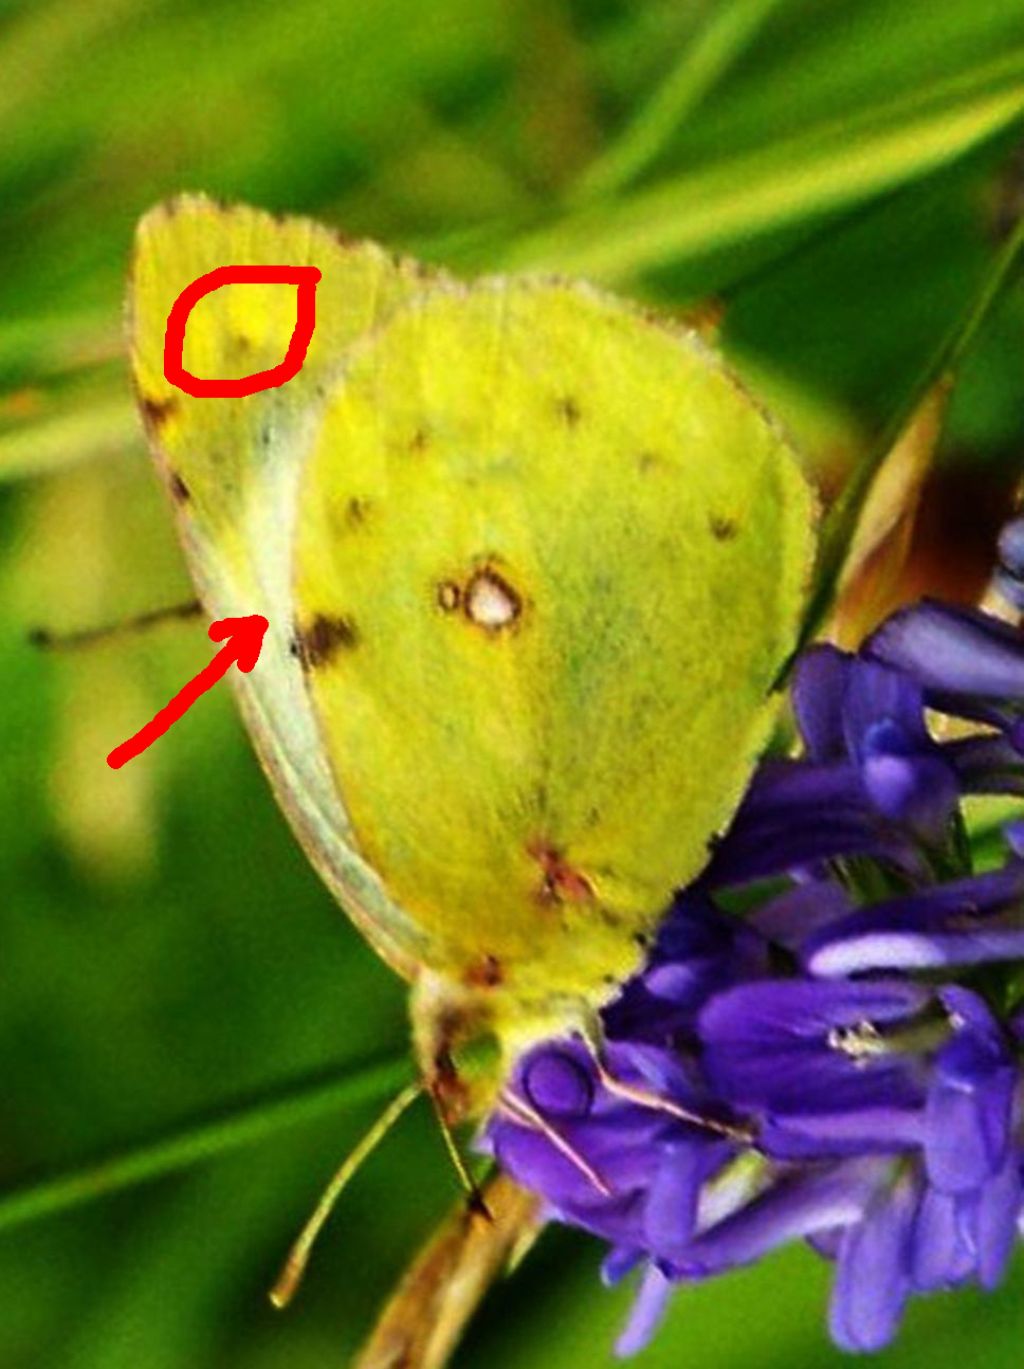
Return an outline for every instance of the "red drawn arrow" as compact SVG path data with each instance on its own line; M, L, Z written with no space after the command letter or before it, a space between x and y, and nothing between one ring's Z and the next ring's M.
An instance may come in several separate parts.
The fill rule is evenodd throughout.
M244 673L251 672L259 657L268 623L267 617L255 614L242 617L228 617L215 621L209 626L208 635L213 642L225 641L225 645L200 672L181 689L177 695L134 735L113 749L107 757L107 764L116 770L146 749L184 715L197 699L223 677L233 663Z

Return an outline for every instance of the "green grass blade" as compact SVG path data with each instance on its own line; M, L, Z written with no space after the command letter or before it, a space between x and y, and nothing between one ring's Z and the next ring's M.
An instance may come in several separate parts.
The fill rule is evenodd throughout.
M97 385L89 395L59 406L39 417L17 424L5 432L0 425L0 484L63 469L78 462L116 454L125 450L140 436L133 403L122 389Z
M408 1061L391 1059L338 1075L318 1076L231 1108L211 1118L189 1122L154 1140L0 1194L0 1232L31 1223L81 1205L112 1193L184 1170L215 1157L254 1144L278 1132L383 1096L409 1082Z
M714 88L752 42L780 0L736 0L713 11L711 17L652 96L639 109L620 134L587 169L575 187L571 198L574 203L607 197L637 180L659 155L688 116Z
M885 461L898 437L930 389L945 377L953 378L982 328L1017 277L1024 252L1024 219L1020 219L1005 243L963 315L938 346L869 455L856 469L839 498L827 515L823 529L815 593L808 610L802 642L810 641L830 613L852 535L875 476Z
M951 81L942 81L851 118L831 122L764 148L746 152L646 189L613 206L570 211L563 219L511 245L503 263L509 269L538 266L615 282L687 257L697 257L755 237L848 208L945 166L1024 118L1024 52L1016 51L999 61Z

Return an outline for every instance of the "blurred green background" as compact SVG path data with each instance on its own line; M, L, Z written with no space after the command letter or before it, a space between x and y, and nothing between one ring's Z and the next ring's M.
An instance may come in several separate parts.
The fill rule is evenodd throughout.
M282 1254L326 1176L378 1109L406 1054L405 997L320 888L277 813L223 688L207 698L152 752L113 774L103 758L210 657L201 627L177 624L77 653L37 653L25 643L27 627L81 628L188 597L187 583L133 418L121 329L122 285L134 221L154 200L186 188L312 214L464 271L547 268L585 275L680 313L713 296L725 301L724 344L752 386L778 408L833 484L909 394L935 345L962 312L1024 200L1024 8L1018 0L298 0L0 0L0 851L0 1369L316 1369L345 1363L406 1258L454 1196L454 1183L426 1109L415 1110L348 1191L293 1310L276 1315L264 1296ZM1019 288L989 323L962 376L908 584L973 594L1024 458L1024 299ZM725 1369L838 1364L822 1326L828 1268L797 1250L715 1285L685 1291L643 1365ZM467 1366L569 1369L606 1363L626 1294L598 1288L596 1245L555 1231L488 1301L457 1361ZM963 1293L917 1306L884 1369L938 1363L1006 1369L1021 1362L1020 1263L1010 1287L989 1298ZM167 1135L217 1154L102 1197L88 1195L118 1173L88 1166ZM45 1214L49 1179L86 1166L76 1205ZM226 1116L254 1135L194 1130Z

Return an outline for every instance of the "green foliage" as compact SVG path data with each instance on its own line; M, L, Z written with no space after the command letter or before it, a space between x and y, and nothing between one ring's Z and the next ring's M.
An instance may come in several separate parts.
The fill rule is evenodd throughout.
M727 300L724 340L737 364L815 452L824 479L834 478L889 421L981 281L1022 198L1015 149L1024 113L1024 13L1018 0L531 0L337 1L5 0L0 5L0 454L0 725L3 906L0 912L0 1183L19 1196L0 1200L0 1363L7 1369L310 1369L344 1362L405 1259L455 1193L427 1108L416 1109L347 1193L293 1311L275 1315L262 1296L318 1189L405 1069L405 997L320 889L275 809L224 692L207 698L152 753L112 775L103 758L210 655L202 630L175 624L80 655L39 655L25 645L26 626L84 627L188 596L135 424L121 342L123 281L134 220L157 199L185 188L308 213L469 272L527 266L590 275L679 311L714 293ZM730 1369L838 1363L822 1329L826 1272L809 1254L797 1252L679 1298L667 1331L640 1363ZM488 1303L459 1363L568 1369L602 1363L625 1299L596 1285L596 1247L554 1232ZM947 562L991 529L991 509L1019 476L1024 407L1024 307L1018 292L988 324L962 375L943 463L962 497ZM885 1367L915 1366L935 1357L1008 1369L1020 1359L1018 1285L990 1298L962 1294L918 1306Z

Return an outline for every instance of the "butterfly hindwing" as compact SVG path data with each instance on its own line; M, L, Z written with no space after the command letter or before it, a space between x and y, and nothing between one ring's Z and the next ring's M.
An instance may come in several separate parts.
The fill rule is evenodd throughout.
M352 847L350 825L324 757L292 640L291 574L292 530L297 480L326 389L338 373L348 347L409 295L431 288L437 278L416 263L395 258L371 243L349 243L309 219L276 217L244 206L224 207L199 196L186 196L151 211L138 229L129 301L134 376L142 414L157 462L178 514L190 569L210 617L263 613L271 623L256 672L233 675L256 746L281 802L321 874L380 952L401 972L412 975L423 934L399 909ZM163 361L165 326L174 301L190 283L221 265L316 265L322 273L316 296L316 326L302 371L285 385L242 398L208 398L189 395L166 380ZM198 301L188 318L183 357L186 370L204 378L233 378L271 368L282 360L297 321L294 286L239 284L222 287Z

